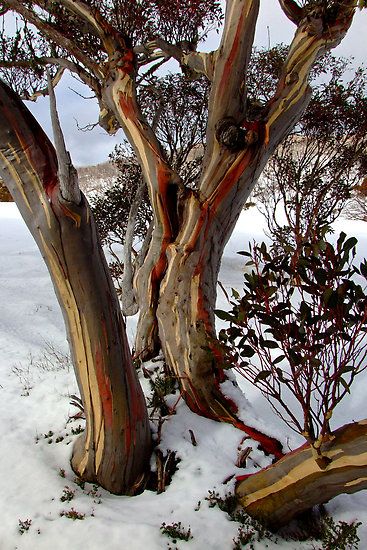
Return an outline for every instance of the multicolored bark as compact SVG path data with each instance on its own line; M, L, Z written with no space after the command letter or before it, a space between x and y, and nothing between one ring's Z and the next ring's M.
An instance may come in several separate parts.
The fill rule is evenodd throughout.
M47 137L29 112L15 95L5 84L0 84L0 113L2 122L0 130L0 172L9 189L42 254L50 273L63 314L77 379L86 415L86 429L74 446L72 464L75 471L82 479L100 484L113 493L133 494L143 486L150 455L150 430L144 398L133 366L119 305L89 207L84 196L79 204L64 200L60 192L55 151Z
M320 468L315 460L310 446L306 444L286 456L275 464L254 474L238 478L236 493L242 505L248 514L273 528L278 529L283 525L287 524L296 516L343 493L351 494L367 488L367 419L359 422L346 425L334 432L329 441L323 444L321 449L322 453L330 462L326 468Z
M205 75L211 83L206 142L201 174L196 191L188 190L167 161L162 146L141 112L137 99L136 82L138 74L138 60L128 38L116 29L97 8L82 0L61 0L60 4L82 23L77 29L85 28L98 39L105 59L101 64L88 57L89 50L83 51L58 29L41 20L33 5L40 5L47 11L47 2L32 2L26 6L18 0L8 0L7 5L25 17L50 40L67 50L78 63L67 66L92 87L101 105L101 124L112 131L121 126L138 156L147 185L154 214L154 228L149 249L144 262L135 277L135 287L140 313L136 349L141 358L148 358L162 345L169 366L180 381L183 395L192 409L211 418L231 422L252 433L269 452L279 455L272 440L256 433L238 419L235 404L223 395L219 384L225 379L221 366L221 352L216 338L213 311L215 306L217 277L223 250L244 204L252 190L267 160L282 139L297 121L309 98L308 75L319 55L338 44L350 26L356 6L355 0L338 2L324 13L314 9L314 2L301 8L294 0L278 0L284 13L297 27L273 98L265 105L256 120L251 119L247 107L246 75L261 0L226 0L226 13L221 43L217 50L208 54L188 51L178 43L173 45L159 39L142 46L143 53L160 47L190 71ZM65 66L65 58L59 64Z

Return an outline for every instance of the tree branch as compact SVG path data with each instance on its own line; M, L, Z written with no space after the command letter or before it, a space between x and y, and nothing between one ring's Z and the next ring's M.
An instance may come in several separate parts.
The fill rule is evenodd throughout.
M287 17L294 23L298 26L300 22L304 16L304 12L303 8L299 6L295 0L279 0L280 6Z
M51 25L38 16L35 12L25 7L23 2L16 0L10 0L6 3L12 11L15 11L21 15L26 20L33 25L43 34L49 39L66 50L95 75L102 79L103 73L99 65L91 61L89 57L82 52L75 44L76 43L65 36Z
M347 0L341 5L340 3L333 18L325 22L323 13L318 14L318 18L306 18L302 20L297 29L289 50L278 85L275 95L268 103L268 113L265 124L265 146L275 138L278 143L288 132L298 118L303 109L307 106L311 94L311 90L308 83L309 73L318 57L322 54L338 45L347 31L352 21L355 10L355 0Z
M58 173L61 196L67 201L78 205L81 201L81 195L78 183L78 179L77 172L72 163L70 155L66 148L65 142L60 123L57 110L56 101L52 80L49 71L47 71L48 83L48 90L50 101L50 110L55 146L58 163Z
M121 33L117 32L107 21L96 7L90 7L87 3L82 0L60 0L60 3L65 6L68 10L72 12L82 19L101 40L105 48L108 55L112 55L117 48L120 47L127 48L126 40Z
M214 128L217 122L225 117L233 117L237 122L241 122L243 117L246 98L245 94L244 81L251 52L259 7L259 0L228 0L222 38L220 46L216 53L216 60L209 106L210 117L208 122L209 144L213 136Z
M186 51L180 46L171 44L158 36L154 40L141 47L134 50L138 53L143 53L149 58L157 48L166 57L171 57L178 61L178 62L182 68L190 70L191 72L206 76L211 81L213 77L214 69L214 52L209 53L192 51Z
M121 289L121 299L120 299L123 315L130 316L136 314L139 308L136 299L133 286L133 281L134 271L132 261L132 251L135 225L138 213L139 207L142 201L145 189L145 184L142 180L137 190L136 195L131 205L129 213L125 236L124 249L124 271Z
M224 122L229 126L223 131L228 135L237 136L239 149L244 149L248 146L242 138L245 138L245 132L241 132L240 127L244 117L246 100L245 77L252 47L259 6L259 0L228 0L227 5L224 29L220 46L216 53L213 81L209 102L209 113L207 129L207 142L200 185L200 191L203 197L209 197L218 184L225 176L230 166L235 160L238 155L238 151L231 150L218 141L218 126Z

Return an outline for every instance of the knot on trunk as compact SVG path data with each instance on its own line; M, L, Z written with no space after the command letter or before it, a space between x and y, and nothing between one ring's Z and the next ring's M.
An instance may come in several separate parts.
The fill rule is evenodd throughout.
M224 146L230 151L234 153L242 150L251 145L257 141L257 134L252 130L248 130L238 125L233 117L228 117L221 120L216 124L215 133L216 138L220 144Z

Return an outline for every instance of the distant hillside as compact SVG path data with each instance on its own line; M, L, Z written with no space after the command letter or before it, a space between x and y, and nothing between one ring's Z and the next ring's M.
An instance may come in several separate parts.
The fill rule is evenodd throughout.
M113 183L117 176L118 171L115 165L108 161L100 164L77 168L79 179L79 184L82 191L87 195L93 192L100 191Z
M105 162L100 164L84 167L80 167L77 169L79 178L79 184L82 191L87 195L91 193L100 191L113 183L117 176L118 171L114 164L110 162ZM0 202L12 202L12 198L6 187L0 177Z

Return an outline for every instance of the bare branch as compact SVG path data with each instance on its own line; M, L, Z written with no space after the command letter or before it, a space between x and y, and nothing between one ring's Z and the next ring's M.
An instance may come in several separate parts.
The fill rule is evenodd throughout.
M136 299L133 286L133 281L134 271L132 261L132 252L134 236L134 230L139 208L142 201L145 189L145 184L142 180L136 192L136 195L131 205L126 229L124 247L124 270L123 279L121 287L121 307L124 315L129 316L136 314L139 308Z
M57 111L56 100L53 85L49 71L47 71L48 83L48 91L50 99L50 109L52 125L54 137L55 147L58 163L58 172L61 196L67 201L78 205L81 201L81 195L78 182L77 172L72 163L69 152L67 151Z
M23 100L36 101L39 97L43 97L49 94L49 86L46 87L39 90L38 90L31 95L28 94L20 97ZM64 72L65 68L64 67L60 67L53 78L51 84L53 89L55 88L60 81Z

